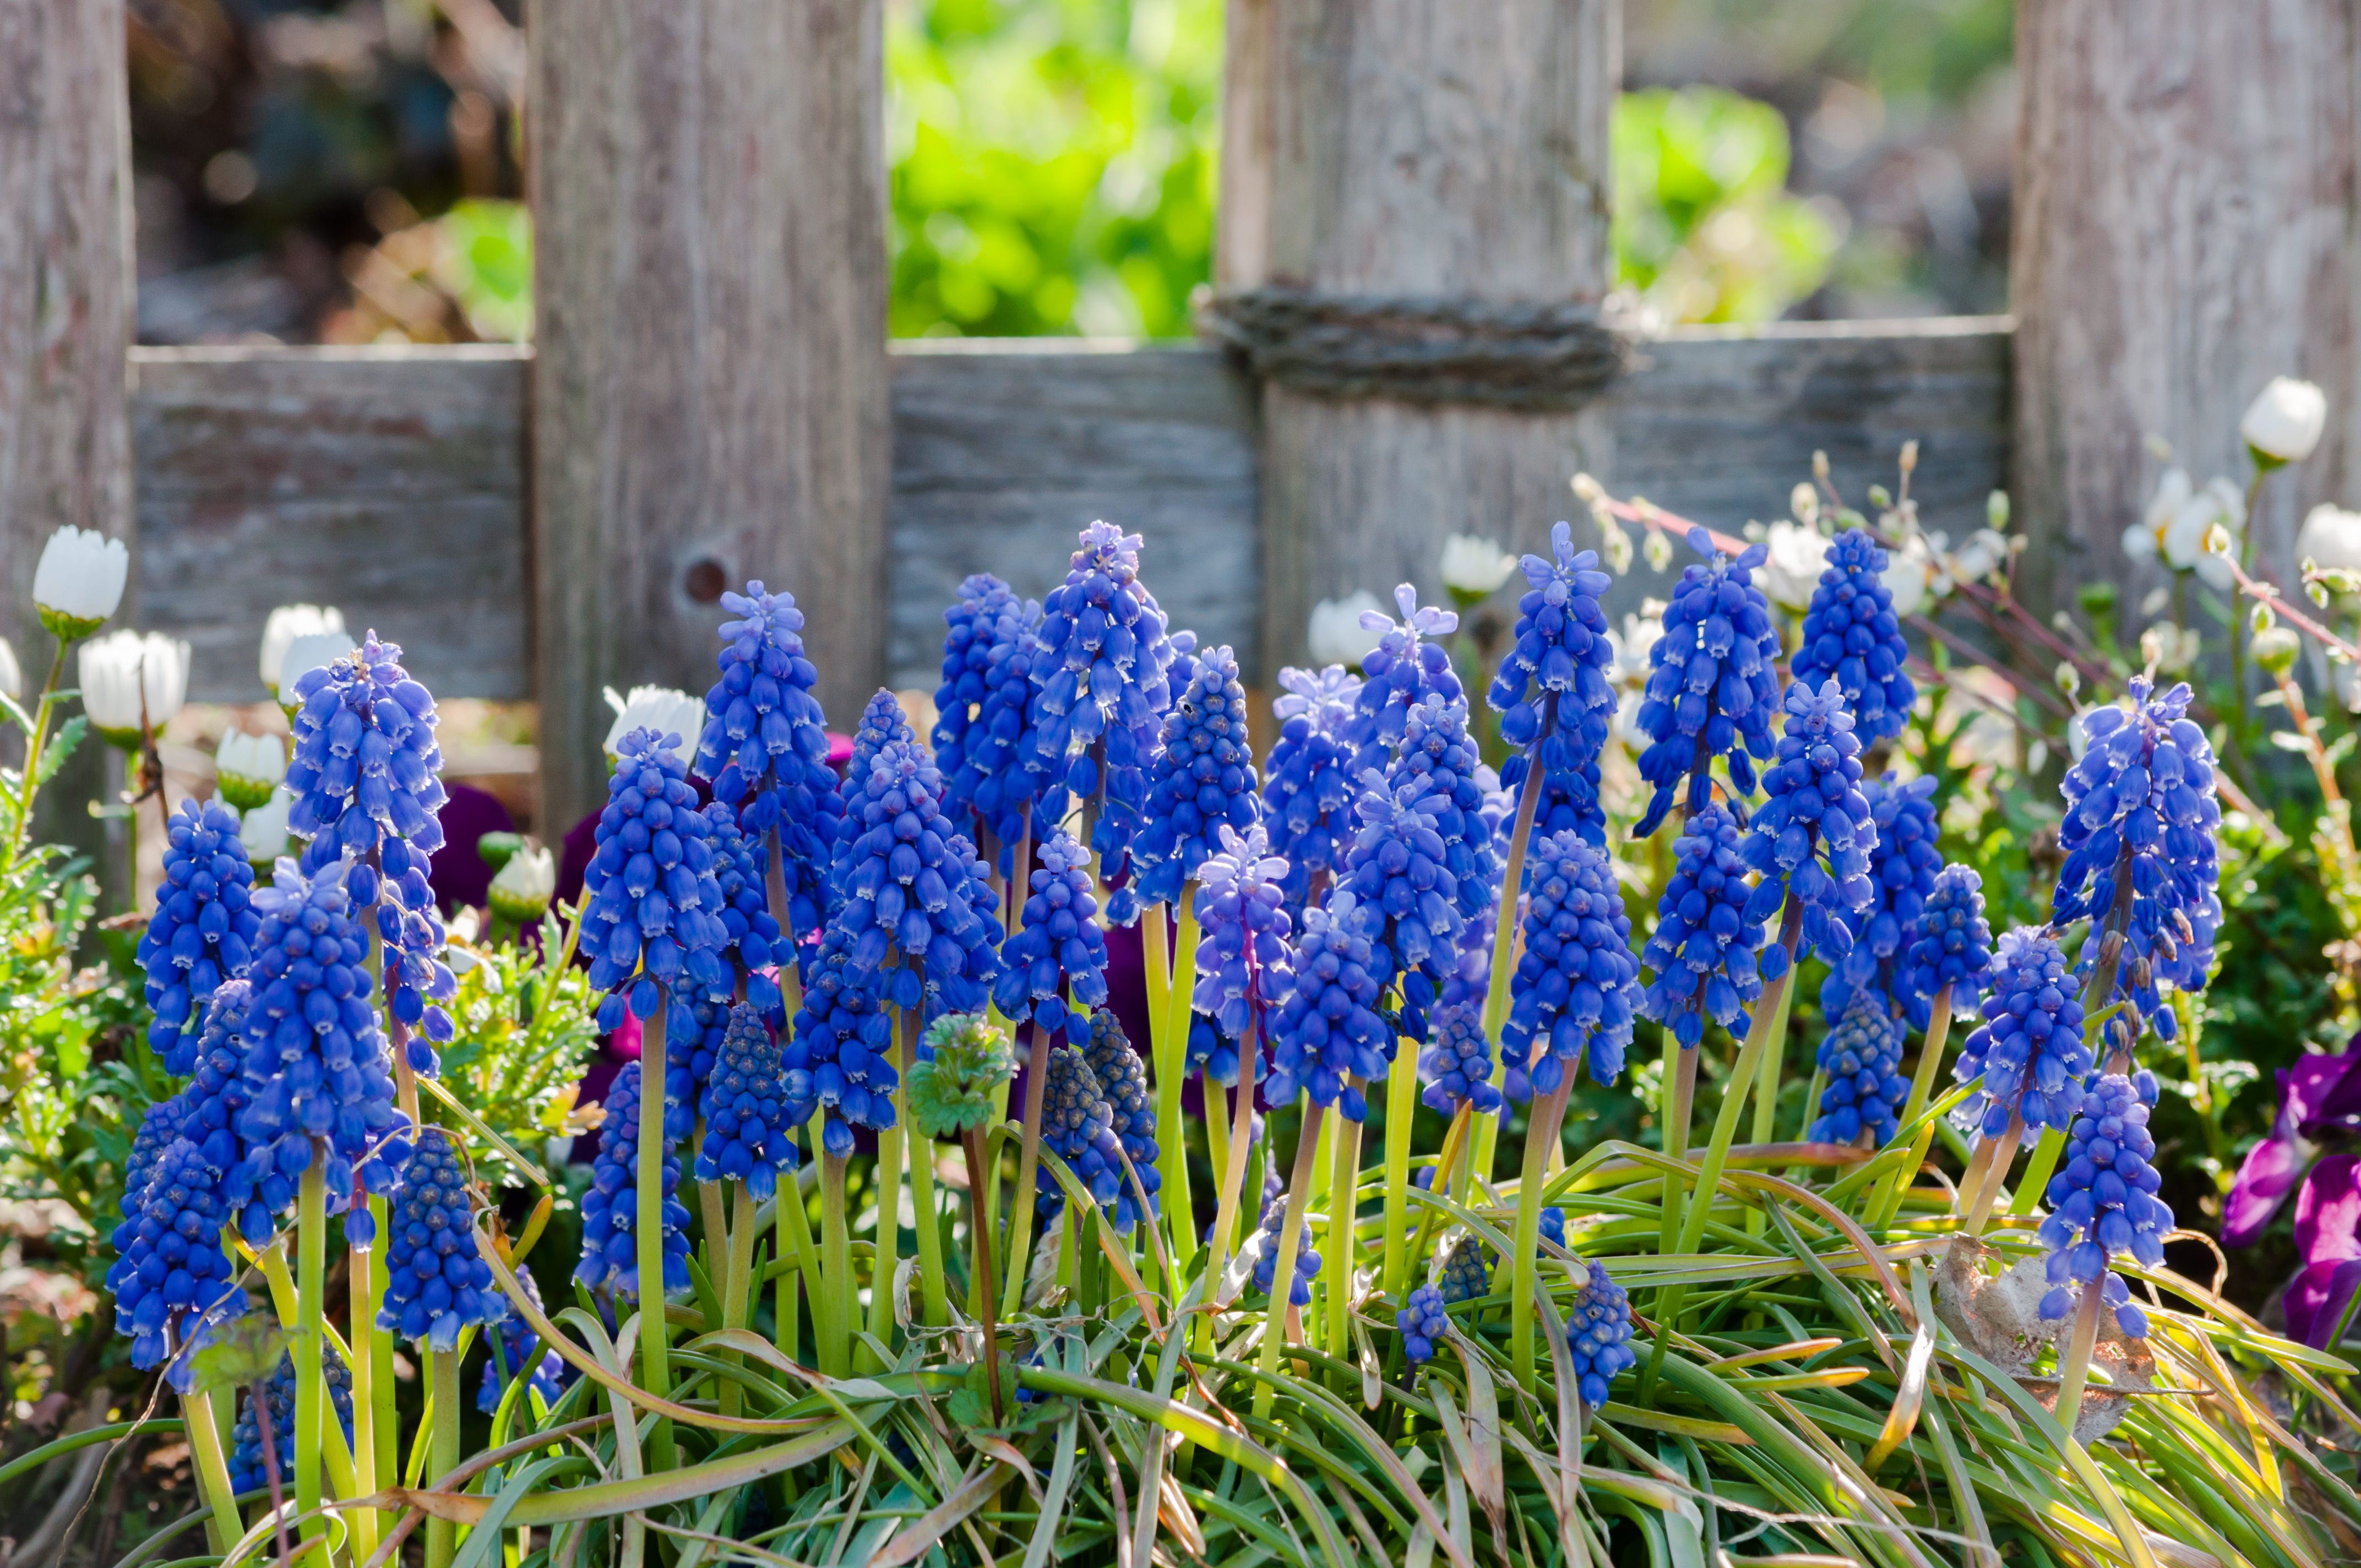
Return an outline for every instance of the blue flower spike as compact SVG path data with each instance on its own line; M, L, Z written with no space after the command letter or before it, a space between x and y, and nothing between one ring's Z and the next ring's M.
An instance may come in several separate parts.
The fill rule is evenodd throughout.
M1892 1003L1913 1029L1927 1026L1933 994L1918 986L1908 949L1943 862L1937 842L1939 830L1932 797L1937 780L1928 775L1900 784L1891 773L1861 784L1876 832L1867 872L1872 900L1858 920L1852 950L1832 967L1820 992L1823 1016L1842 1019L1855 994L1866 992Z
M942 684L935 696L939 718L930 738L944 784L945 809L970 814L979 844L989 832L1008 854L1021 835L1041 776L1027 766L1038 744L1030 713L1041 611L1038 602L1020 601L1005 584L986 573L963 581L959 602L947 611Z
M1288 1201L1285 1192L1268 1194L1261 1215L1258 1250L1252 1274L1255 1288L1268 1296L1273 1288L1277 1266L1279 1237L1283 1228ZM1317 1277L1322 1266L1322 1255L1313 1249L1311 1226L1308 1218L1301 1223L1289 1296L1290 1304L1299 1308L1310 1304L1312 1281Z
M1291 983L1290 938L1294 928L1283 891L1290 869L1285 860L1270 852L1263 827L1257 824L1242 832L1224 827L1220 849L1201 866L1194 910L1201 933L1191 1004L1198 1020L1192 1026L1192 1051L1198 1028L1209 1034L1207 1071L1218 1083L1235 1084L1237 1045L1251 1026L1259 1037L1270 1011L1286 996ZM1230 1055L1226 1072L1213 1059L1225 1046Z
M2157 1196L2162 1180L2153 1163L2157 1147L2148 1128L2149 1109L2130 1079L2119 1073L2096 1077L2071 1124L2062 1165L2044 1193L2050 1211L2037 1236L2048 1254L2047 1277L2052 1288L2041 1301L2040 1315L2054 1321L2070 1314L2081 1292L2098 1288L2123 1333L2133 1338L2146 1338L2149 1325L2144 1311L2129 1302L2127 1288L2109 1266L2113 1258L2127 1255L2147 1269L2163 1266L2163 1238L2175 1227L2171 1210Z
M1246 830L1259 821L1262 809L1246 714L1246 700L1233 650L1222 645L1195 659L1193 675L1164 717L1160 744L1149 763L1147 819L1138 841L1139 896L1148 903L1177 904L1186 883L1196 881L1206 860L1219 850L1221 829Z
M203 1008L218 985L245 972L260 920L251 906L253 873L237 834L237 816L225 805L184 799L171 817L155 910L138 939L136 957L146 975L145 997L153 1014L148 1041L169 1072L182 1076L192 1070Z
M895 1125L894 1093L900 1078L890 1059L894 1025L885 1006L879 973L851 963L850 932L834 925L828 928L808 967L805 993L781 1055L786 1097L796 1105L816 1104L823 1116L822 1148L827 1155L840 1158L853 1152L856 1126L879 1132Z
M105 1278L115 1299L116 1331L132 1338L132 1364L142 1370L160 1365L178 1350L190 1324L218 1309L233 1316L245 1306L236 1269L223 1244L223 1230L230 1213L223 1190L224 1171L196 1143L177 1135L150 1164L136 1194L126 1188L123 1222L113 1234L116 1257Z
M1638 965L1630 949L1630 926L1611 865L1603 853L1577 834L1565 831L1535 845L1528 869L1529 903L1525 921L1525 949L1510 980L1511 1008L1502 1034L1507 1096L1519 1102L1558 1091L1577 1062L1586 1064L1592 1081L1605 1085L1619 1078L1636 1014Z
M1755 792L1755 763L1773 756L1772 721L1780 706L1775 668L1780 644L1766 596L1752 578L1768 556L1765 546L1756 543L1735 556L1720 554L1702 528L1691 529L1687 542L1705 560L1686 565L1664 611L1664 633L1649 649L1650 669L1636 721L1650 741L1637 761L1641 775L1654 790L1632 837L1644 839L1653 833L1676 802L1692 816L1709 804L1714 759L1723 760L1733 793L1744 799Z
M964 1012L996 972L989 927L969 893L975 868L974 849L940 808L941 780L930 756L907 739L884 739L864 773L849 773L843 836L833 879L843 903L829 923L848 934L852 965L879 974L885 1002L905 1011L922 1007L928 982L952 987L949 1010Z
M1978 1025L1968 1036L1954 1068L1955 1081L1965 1085L1982 1077L1983 1086L1954 1113L1958 1124L1989 1138L2004 1134L2014 1113L2029 1127L2070 1131L2081 1100L2081 1083L2090 1068L2081 991L2055 936L2029 927L2002 935Z
M1456 630L1459 618L1451 610L1418 604L1414 586L1404 583L1394 590L1399 621L1374 609L1363 611L1359 621L1364 630L1381 633L1377 645L1363 658L1362 677L1354 696L1354 714L1343 730L1353 748L1352 777L1374 769L1384 773L1403 742L1410 710L1430 701L1449 705L1463 703L1463 689L1445 646L1438 640Z
M1952 863L1940 871L1925 900L1908 950L1912 990L1931 998L1949 986L1954 1016L1976 1010L1993 973L1993 937L1986 918L1980 874L1971 868Z
M1111 1009L1103 1008L1092 1014L1082 1054L1109 1110L1111 1126L1147 1197L1150 1219L1160 1213L1159 1156L1155 1109L1143 1058L1135 1049ZM1122 1179L1113 1215L1117 1230L1126 1230L1141 1217L1131 1180L1127 1175Z
M1843 1013L1820 1043L1817 1062L1826 1080L1817 1118L1807 1135L1814 1141L1849 1146L1867 1133L1872 1146L1883 1146L1898 1132L1898 1113L1909 1089L1898 1068L1905 1039L1903 1023L1874 991L1853 991Z
M522 1316L512 1317L495 1335L499 1354L486 1355L477 1398L478 1411L488 1416L496 1414L510 1384L521 1376L529 1376L529 1389L547 1409L579 1375L554 1348L543 1347L543 1354L528 1366L527 1359L541 1343L535 1331ZM520 1291L537 1311L545 1312L542 1296L532 1272L521 1263L513 1271Z
M1638 1012L1670 1029L1683 1049L1697 1046L1708 1021L1739 1035L1750 1025L1746 1009L1760 996L1763 984L1762 952L1765 939L1764 922L1747 914L1752 894L1742 852L1743 832L1727 808L1716 803L1692 815L1675 846L1674 870L1658 905L1658 921L1642 958L1654 978L1638 1004Z
M1401 1336L1406 1356L1411 1366L1422 1365L1433 1357L1439 1344L1449 1337L1451 1324L1444 1295L1435 1285L1422 1285L1411 1290L1397 1317L1397 1328Z
M1122 1167L1124 1151L1114 1127L1115 1113L1081 1049L1061 1045L1049 1053L1040 1130L1041 1148L1056 1155L1102 1209L1115 1218L1119 1228L1137 1220L1136 1206L1127 1198ZM1036 1168L1037 1213L1047 1219L1062 1212L1065 1201L1063 1188L1046 1165Z
M727 996L732 982L722 958L730 938L711 848L685 766L666 738L644 727L620 738L607 801L597 818L594 852L586 873L580 950L590 959L589 982L609 994L598 1014L602 1029L620 1027L624 1008L642 1021L653 1015L664 991L671 992L667 1036L687 1047L699 1036L693 1012L696 996Z
M1573 549L1570 525L1561 521L1552 530L1552 557L1526 554L1520 565L1529 587L1520 599L1511 641L1487 697L1500 714L1500 738L1519 752L1501 772L1503 784L1521 790L1526 768L1538 765L1541 784L1565 795L1565 823L1593 842L1604 844L1604 815L1598 799L1599 753L1607 737L1617 701L1607 674L1614 659L1607 618L1598 601L1612 583L1594 551Z
M797 1161L792 1133L814 1107L791 1101L779 1049L759 1009L741 1003L730 1009L719 1061L703 1089L698 1111L706 1127L696 1165L697 1179L707 1181L744 1181L754 1200L767 1200L776 1191L779 1174L793 1170Z
M1595 1412L1607 1402L1614 1378L1636 1365L1636 1355L1630 1346L1633 1330L1627 1291L1613 1281L1604 1265L1594 1259L1587 1264L1587 1279L1569 1308L1566 1326L1569 1349L1584 1409Z
M1792 898L1799 909L1801 943L1794 957L1817 952L1834 965L1853 948L1854 927L1873 899L1868 873L1876 831L1869 801L1861 789L1861 743L1842 695L1832 680L1815 690L1800 680L1790 685L1784 701L1785 724L1763 783L1769 800L1755 815L1741 853L1760 877L1744 914L1754 922L1771 919ZM1784 974L1790 955L1782 945L1763 951L1762 968L1766 981Z
M1317 671L1283 668L1277 678L1283 693L1271 706L1282 727L1267 760L1263 786L1271 850L1290 861L1290 902L1299 908L1309 894L1312 877L1333 872L1341 861L1343 844L1349 839L1356 773L1353 765L1355 748L1348 737L1363 682L1340 663Z
M1863 744L1898 735L1907 723L1916 692L1905 670L1908 652L1883 576L1887 566L1887 554L1864 529L1853 528L1839 535L1828 547L1825 567L1803 620L1798 647L1790 663L1791 677L1814 688L1834 680L1856 720Z
M1003 965L993 994L1001 1013L1013 1023L1030 1022L1053 1035L1070 1030L1070 1010L1093 1011L1107 1004L1106 942L1095 917L1098 910L1085 850L1071 835L1060 830L1038 844L1028 894L1020 911L1020 929L1003 945Z
M462 1327L497 1325L508 1317L508 1307L480 1251L470 1212L466 1180L456 1151L443 1128L430 1126L419 1132L414 1151L389 1206L387 1248L388 1284L375 1326L443 1354L455 1350Z
M1389 1069L1396 1035L1376 1010L1380 999L1372 946L1350 891L1337 890L1324 908L1309 908L1292 959L1292 983L1270 1022L1272 1068L1263 1091L1266 1103L1285 1104L1302 1091L1319 1106L1334 1105L1346 1119L1356 1122L1366 1119L1367 1100L1352 1080L1381 1079Z
M296 1393L293 1361L283 1354L277 1368L265 1382L263 1393L270 1414L270 1453L281 1486L292 1493L294 1467L292 1445ZM249 1394L232 1431L232 1450L228 1462L232 1491L236 1496L268 1487L272 1464L265 1458L261 1428ZM322 1364L332 1403L349 1445L353 1425L351 1375L334 1346L323 1346Z
M630 1062L620 1069L609 1091L599 1147L588 1186L580 1201L583 1240L575 1279L589 1289L608 1289L636 1299L641 1293L636 1237L638 1212L635 1182L640 1101L643 1089L640 1062ZM677 1195L680 1169L678 1157L668 1147L663 1162L661 1225L664 1260L661 1294L669 1294L689 1288L687 1212Z

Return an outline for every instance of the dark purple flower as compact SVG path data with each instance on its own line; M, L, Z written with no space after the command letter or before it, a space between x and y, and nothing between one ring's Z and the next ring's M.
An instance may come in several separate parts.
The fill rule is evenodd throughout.
M2341 1154L2320 1161L2305 1182L2296 1201L2295 1238L2306 1264L2285 1291L2282 1307L2290 1336L2319 1348L2327 1347L2361 1277L2361 1157Z
M2250 1245L2263 1232L2317 1154L2316 1138L2333 1128L2361 1132L2361 1034L2356 1034L2342 1054L2303 1056L2294 1066L2278 1071L2279 1112L2272 1133L2247 1153L2225 1202L2221 1237L2224 1246Z

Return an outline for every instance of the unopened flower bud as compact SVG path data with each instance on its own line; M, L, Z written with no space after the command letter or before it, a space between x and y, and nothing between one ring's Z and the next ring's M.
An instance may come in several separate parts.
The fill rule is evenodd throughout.
M1868 497L1872 506L1881 510L1889 510L1892 504L1891 493L1881 484L1872 484L1869 487Z
M276 736L253 735L232 729L225 734L215 752L216 791L222 799L243 813L265 806L287 771L284 743Z
M2285 674L2291 669L2300 651L2300 638L2291 629L2273 625L2257 632L2252 641L2252 648L2257 663L2267 671L2276 675Z
M1828 479L1831 472L1829 460L1824 450L1815 449L1812 459L1812 470L1815 479L1824 485Z
M1791 513L1797 521L1808 527L1817 523L1819 507L1818 495L1812 484L1799 481L1792 489L1790 500Z
M2279 376L2267 385L2249 406L2240 422L2240 433L2262 466L2268 467L2303 460L2312 455L2322 436L2327 412L2325 396L2319 386L2307 381Z
M555 867L553 853L545 848L526 847L508 860L490 883L487 899L493 913L521 926L538 921L547 910L555 889Z
M1898 465L1901 473L1907 475L1913 472L1917 465L1919 449L1918 442L1916 438L1904 442L1900 454Z
M2060 662L2057 667L2054 678L2059 688L2070 700L2078 696L2081 680L2080 671L2071 662Z
M1661 530L1650 529L1642 547L1644 558L1651 568L1660 573L1667 571L1672 565L1674 553L1670 537Z
M119 608L127 577L127 547L121 540L108 539L97 532L67 525L57 530L45 544L36 568L32 593L44 626L61 640L70 641L93 633Z
M2119 593L2115 584L2106 581L2093 581L2083 585L2077 592L2078 602L2085 613L2094 618L2112 615L2117 608Z

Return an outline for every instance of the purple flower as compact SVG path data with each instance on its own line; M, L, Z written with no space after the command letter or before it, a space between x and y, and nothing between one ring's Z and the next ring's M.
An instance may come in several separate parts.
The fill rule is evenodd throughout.
M1362 612L1363 629L1382 633L1378 643L1363 660L1364 677L1355 696L1355 715L1343 732L1355 750L1350 770L1353 777L1371 769L1384 771L1403 739L1409 709L1432 699L1449 706L1460 702L1463 690L1444 645L1432 640L1455 631L1459 619L1454 612L1434 607L1419 607L1412 585L1400 584L1394 594L1402 619L1397 622L1375 609Z
M1651 742L1638 761L1639 771L1655 791L1632 837L1652 836L1677 799L1691 815L1705 808L1710 798L1710 765L1716 756L1724 757L1734 794L1750 797L1755 790L1754 762L1773 755L1772 718L1780 706L1775 669L1779 642L1764 592L1751 580L1768 554L1759 543L1734 557L1718 552L1703 529L1692 528L1687 541L1706 560L1687 565L1664 612L1664 632L1650 648L1651 669L1637 719Z
M2224 1204L2221 1239L2224 1246L2245 1246L2257 1239L2317 1154L2316 1139L2331 1130L2361 1131L2361 1034L2356 1034L2341 1055L2304 1055L2294 1066L2278 1071L2279 1110L2272 1133L2248 1151Z
M237 835L237 817L225 805L184 800L171 817L156 908L137 943L137 959L146 974L145 996L153 1014L148 1040L171 1072L192 1071L203 1005L217 986L245 971L260 919L251 906L253 874Z
M1226 1076L1208 1066L1217 1081L1235 1081L1235 1043L1252 1023L1259 1035L1263 1016L1290 991L1290 939L1294 929L1280 892L1288 862L1268 853L1263 828L1258 823L1241 833L1224 825L1220 849L1201 866L1194 909L1202 935L1196 955L1197 977L1191 997L1192 1010L1205 1016L1208 1032L1226 1036L1232 1063Z
M1349 836L1354 789L1353 747L1346 738L1363 683L1337 663L1318 672L1283 668L1277 678L1285 694L1273 702L1273 712L1281 721L1281 730L1268 755L1263 786L1272 850L1288 858L1293 868L1288 878L1290 900L1299 905L1307 894L1312 874L1333 871L1341 859L1343 841Z
M1904 669L1908 652L1882 576L1887 566L1886 554L1864 530L1854 528L1838 536L1828 551L1827 565L1802 625L1799 644L1791 663L1791 675L1813 687L1833 679L1841 689L1865 742L1898 734L1906 723L1916 694Z
M1164 718L1160 743L1148 766L1148 817L1137 845L1140 897L1151 903L1177 904L1186 883L1196 880L1205 861L1219 849L1218 833L1224 828L1242 831L1259 821L1262 808L1246 715L1246 697L1232 649L1222 645L1193 661L1193 675Z
M1796 957L1816 951L1834 965L1851 951L1855 929L1874 900L1868 872L1878 837L1871 806L1861 788L1861 742L1841 694L1832 679L1816 690L1802 680L1790 684L1784 701L1785 722L1773 762L1762 779L1769 799L1756 814L1741 852L1748 864L1762 874L1744 914L1749 921L1769 920L1791 894L1802 907L1802 946ZM1763 978L1774 981L1785 967L1786 954L1775 945L1764 953Z
M2340 1154L2319 1162L2296 1199L2295 1238L2305 1265L2285 1290L2282 1306L2290 1335L2317 1348L2327 1349L2356 1287L2361 1285L2361 1157Z

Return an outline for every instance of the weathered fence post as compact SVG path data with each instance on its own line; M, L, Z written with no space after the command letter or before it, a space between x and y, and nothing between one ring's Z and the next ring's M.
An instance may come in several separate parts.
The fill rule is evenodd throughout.
M126 401L126 360L134 312L124 11L119 0L0 0L0 629L16 650L30 685L45 677L49 649L29 599L33 573L44 541L56 527L68 522L126 539L131 534L131 468ZM101 789L104 749L93 743L46 797L41 831L47 839L92 850L105 838L82 807ZM102 855L98 862L111 883L116 859Z
M2324 388L2332 412L2319 455L2266 488L2255 560L2290 587L2295 527L2317 500L2361 501L2361 373L2356 344L2361 249L2356 249L2356 19L2342 0L2253 0L2229 6L2131 0L2021 0L2015 46L2021 95L2011 283L2016 317L2015 486L2020 516L2038 542L2031 592L2063 600L2081 580L2128 578L2120 535L2141 513L2164 464L2143 449L2146 435L2164 436L2200 484L2217 473L2243 484L2247 469L2235 428L2243 408L2274 374L2301 375Z
M847 725L884 672L887 461L881 0L534 0L528 5L530 168L536 224L537 354L533 392L535 627L545 826L556 833L602 795L599 743L610 719L599 688L656 679L701 693L712 679L719 593L751 577L793 591L810 614L807 634L831 717Z
M1618 5L1610 0L1499 0L1478 6L1413 0L1233 0L1227 127L1268 125L1267 140L1239 135L1224 145L1223 275L1209 321L1264 373L1264 668L1301 657L1308 609L1319 598L1412 578L1432 589L1443 539L1462 531L1536 545L1556 518L1580 515L1566 485L1576 468L1604 464L1608 422L1588 399L1614 373L1616 351L1597 313L1608 283L1609 114L1619 71ZM1243 86L1268 93L1268 107L1237 96Z

